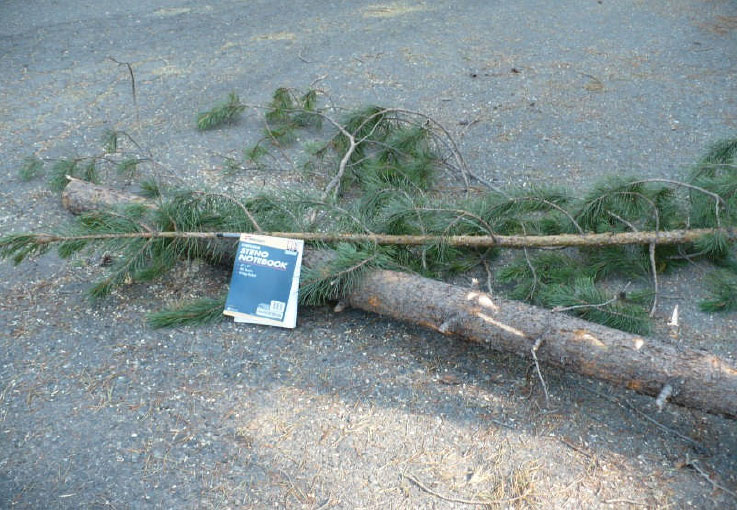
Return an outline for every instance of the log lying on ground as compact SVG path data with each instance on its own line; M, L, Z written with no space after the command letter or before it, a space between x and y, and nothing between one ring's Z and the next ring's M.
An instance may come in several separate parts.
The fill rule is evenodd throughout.
M653 338L638 336L537 307L409 274L380 270L367 275L349 297L350 304L357 308L434 329L448 335L456 335L499 351L514 353L522 357L532 358L532 350L538 341L536 356L539 361L628 388L652 396L658 396L668 384L672 392L670 401L681 405L736 418L736 370L731 364L711 354L670 345Z
M670 391L670 402L731 418L736 418L736 370L732 364L714 355L665 343L654 338L641 337L548 310L410 274L378 269L367 275L348 297L348 302L354 307L425 327L485 345L492 349L512 353L532 360L534 347L538 361L625 387L644 394L663 397ZM134 196L75 180L71 182L63 196L64 206L76 213L121 203Z

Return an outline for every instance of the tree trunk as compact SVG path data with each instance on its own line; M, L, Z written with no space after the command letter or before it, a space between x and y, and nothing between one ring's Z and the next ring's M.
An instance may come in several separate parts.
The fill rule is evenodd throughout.
M671 401L686 406L732 417L736 416L736 370L730 363L707 353L675 347L653 338L645 338L544 309L409 274L380 270L367 275L349 297L351 306L419 325L485 345L495 350L514 353L522 357L532 358L532 350L538 340L540 345L535 352L539 361L602 380L649 395L658 396L667 384L672 388Z
M673 403L732 418L736 418L736 370L732 364L708 353L673 346L653 338L645 338L544 309L406 273L379 270L369 273L348 297L349 303L354 307L419 325L485 345L495 350L513 353L532 360L534 351L538 361L625 387L644 394L663 397L666 387ZM63 193L63 204L71 211L76 213L139 198L74 179Z

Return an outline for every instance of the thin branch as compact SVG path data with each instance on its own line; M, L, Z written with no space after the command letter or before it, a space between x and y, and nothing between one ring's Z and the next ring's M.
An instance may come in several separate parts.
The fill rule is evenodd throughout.
M656 311L658 301L659 289L659 285L655 255L656 240L649 243L649 251L650 267L653 281L654 291L652 306L649 313L649 317L653 317ZM658 235L660 224L660 217L657 205L651 199L639 192L624 192L615 192L614 194L632 195L647 201L653 207L655 222L655 231ZM629 226L635 233L639 230L632 224L611 211L606 212ZM601 200L604 196L597 199Z
M470 170L467 170L468 174L473 178L493 191L508 198L511 196L500 188L494 185L484 178L480 177L479 175L475 173Z
M470 187L467 175L475 177L469 170L453 138L447 130L439 123L427 115L412 111L392 108L384 111L390 113L398 112L408 115L416 115L425 119L427 124L432 124L438 128L438 130L443 132L444 137L432 130L428 130L434 140L445 148L456 161L456 165L447 162L445 156L443 163L447 167L456 171L461 174L465 184L465 190L468 195ZM396 122L403 122L415 126L419 125L417 123L408 119L399 117L391 118ZM490 185L494 190L504 194L504 193Z
M310 242L368 242L383 245L420 245L442 242L451 246L525 248L539 248L549 246L593 246L643 244L654 243L659 245L689 243L693 242L703 236L720 232L727 234L730 239L735 239L736 233L733 229L695 229L658 232L630 232L577 235L572 234L540 236L507 236L497 235L493 238L488 236L461 236L403 235L342 233L304 232L264 232L264 235L304 240ZM218 232L157 231L153 232L91 234L67 236L44 233L28 234L34 237L35 244L45 244L62 241L106 239L143 238L194 238L209 239L238 236L238 233Z
M714 489L719 489L731 495L735 498L737 496L736 492L735 492L716 482L700 467L695 460L688 459L686 464L694 469L704 478L711 483Z
M649 243L649 256L652 275L653 279L654 289L654 293L652 305L651 309L649 313L649 317L653 317L656 311L657 306L658 302L659 290L659 283L657 273L657 269L655 257L655 248L656 246L654 242Z
M618 220L630 227L632 231L637 232L639 231L632 223L626 220L617 214L612 212L608 210L607 213Z
M415 111L398 108L385 108L367 117L357 129L358 132L367 122L378 116L382 116L393 113L399 113L421 117L431 124L445 135L446 140L442 142L452 153L461 171L468 192L469 184L468 178L469 174L465 161L452 136L444 126L428 115ZM318 111L312 111L301 109L286 109L283 111L306 113L318 116L330 123L344 136L348 139L350 144L349 148L343 157L339 166L339 170L324 191L326 197L340 181L345 171L346 164L359 143L355 139L353 135L347 131L343 125L325 113ZM272 107L266 106L240 103L242 106L257 109L269 109Z
M193 194L198 195L214 197L219 197L230 201L236 205L241 209L252 224L258 233L263 233L263 231L252 214L250 212L242 203L233 197L227 194L221 193L198 191L194 191Z
M321 198L326 199L335 188L335 193L337 196L340 186L340 182L345 172L346 166L352 155L358 145L352 135L348 135L349 147L343 156L340 162L338 171L325 188L321 197Z
M661 182L671 184L677 186L685 187L705 194L711 197L720 203L723 207L727 208L727 205L722 197L718 194L710 191L706 189L695 185L674 180L657 178L653 178L649 179L646 179L634 181L629 183L630 184L651 183L656 182Z
M305 49L301 49L297 54L298 59L305 63L310 64L315 62L310 60L309 60L302 56L302 51Z
M468 172L467 166L460 151L453 138L446 128L436 120L429 116L415 111L395 108L387 110L402 113L408 115L413 115L421 117L430 123L442 132L443 132L451 147L451 151L461 170L467 191L469 187Z
M542 375L540 367L536 353L538 349L539 349L543 342L543 334L536 339L536 340L530 351L533 358L538 376L543 388L547 406L549 405L550 401L546 383Z
M118 135L122 135L126 137L139 151L147 153L149 157L151 162L153 162L153 156L150 150L143 147L127 132L122 130L117 130L114 132Z
M269 123L266 114L263 119L265 126L265 130L272 144L279 152L282 156L285 161L289 164L294 172L298 174L297 169L293 161L285 151L278 139L273 135L272 129Z
M316 114L325 119L335 126L349 141L349 145L340 162L338 171L325 188L321 197L324 201L333 191L337 197L339 192L341 180L344 176L347 164L358 146L369 138L373 133L379 123L375 123L370 132L357 142L354 135L355 133L360 131L367 123L376 117L380 117L385 115L386 110L381 110L365 118L353 133L349 133L342 125L330 117L320 112L308 112Z
M365 231L367 235L375 235L362 221L352 214L347 210L337 205L324 202L325 201L311 201L313 202L306 202L311 205L323 206L323 207L335 210L345 215L358 225L361 229Z
M414 484L423 491L433 496L445 501L450 502L471 505L481 505L488 506L496 504L508 503L520 500L528 496L530 491L526 491L524 494L515 497L496 500L491 499L477 500L471 500L446 496L434 491L426 486L413 476L405 473L401 473L401 476Z
M331 275L332 279L330 283L334 285L338 283L338 279L342 276L357 270L377 258L376 254L361 261L350 267L340 271L338 273ZM315 283L324 279L325 277L321 276L301 283L300 285L303 286ZM343 311L342 307L339 311Z
M659 428L668 433L672 434L690 444L699 452L703 453L707 450L702 444L683 434L665 425L644 413L635 406L624 400L604 394L596 390L590 388L586 386L581 386L587 391L599 397L614 403L626 410L632 411L636 413Z
M343 275L351 272L357 270L377 258L376 254L365 259L351 267L341 271L333 275L333 279L331 283L333 284L337 283L338 278Z
M130 76L132 97L136 113L137 128L141 131L139 110L137 102L135 78L133 70L131 63L127 62L122 62L112 57L108 56L108 59L115 63L119 65L125 65L127 68Z
M666 259L671 260L686 260L692 264L696 263L691 259L694 258L699 257L706 254L711 250L707 249L694 253L689 253L691 254L684 253L683 247L680 246L679 249L680 254L678 255L667 256Z
M528 266L532 273L533 281L528 297L529 300L532 299L538 284L538 279L536 271L529 257L527 247L523 247L524 254L526 262ZM523 222L519 222L523 230L524 237L527 237L527 233Z
M564 214L572 223L576 228L580 234L585 234L584 230L583 230L579 224L573 217L570 213L561 207L554 203L548 200L538 197L518 197L516 198L511 198L511 201L515 202L520 201L539 201L544 203Z
M722 205L724 209L728 209L727 205L722 197L718 194L698 186L678 181L667 179L654 178L652 179L647 179L635 181L629 184L634 184L654 182L662 182L695 190L712 197L716 203L715 208L716 224L719 229L721 226L719 211L719 206Z
M418 208L414 208L415 214L422 233L424 235L426 235L426 231L425 224ZM427 247L424 246L421 252L421 258L422 268L427 271ZM409 203L413 202L407 191L403 191L403 193L407 198Z
M617 295L612 298L604 302L597 304L585 304L568 306L564 307L558 306L552 309L553 312L562 312L579 309L590 308L595 308L600 309L618 300L618 296Z
M645 502L641 502L629 499L621 498L617 498L613 499L605 500L605 503L609 504L620 503L626 503L630 505L639 506L643 506L647 507L651 505L650 504Z
M435 212L449 212L458 214L456 220L448 225L444 231L446 232L458 221L463 217L469 217L474 219L481 223L482 225L488 233L490 237L494 238L495 234L492 228L484 219L477 215L465 210L449 208L437 208L419 207L414 209L418 211Z
M486 284L488 293L491 295L494 294L492 286L493 278L493 274L490 268L489 263L486 257L482 257L482 262L487 275Z

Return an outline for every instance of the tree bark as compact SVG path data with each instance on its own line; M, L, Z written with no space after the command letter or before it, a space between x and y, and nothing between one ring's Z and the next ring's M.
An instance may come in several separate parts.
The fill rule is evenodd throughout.
M120 191L104 186L98 185L72 177L66 176L69 182L62 193L62 203L63 207L74 214L81 214L91 210L108 208L127 203L136 203L154 207L151 203L143 197Z
M667 383L673 387L671 402L709 412L736 418L736 371L732 364L708 353L677 347L652 338L638 336L537 307L409 274L380 270L367 275L348 298L352 306L463 338L502 351L532 359L531 349L539 338L541 342L535 353L539 361L628 388L652 396L658 396Z
M634 390L647 395L658 396L667 385L671 387L670 402L736 419L736 370L732 363L705 352L678 347L656 339L634 335L537 307L406 273L378 270L367 275L348 297L348 302L354 307L415 324L481 344L493 349L532 359L534 346L538 361ZM63 205L76 214L84 211L118 204L137 197L73 179L63 195Z

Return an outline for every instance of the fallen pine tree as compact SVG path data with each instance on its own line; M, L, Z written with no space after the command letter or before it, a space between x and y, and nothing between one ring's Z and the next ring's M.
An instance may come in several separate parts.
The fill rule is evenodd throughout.
M148 281L163 275L184 257L229 265L234 253L229 233L256 232L303 238L313 243L301 280L300 300L304 305L335 301L417 324L532 359L547 392L538 361L608 381L655 397L659 408L667 401L735 418L736 412L736 372L731 363L708 354L679 348L646 336L659 294L658 273L680 263L701 259L729 266L734 259L735 224L735 140L720 141L698 162L687 181L617 177L573 194L563 188L543 187L504 191L486 183L489 192L471 194L469 183L473 177L447 131L427 116L406 110L370 107L347 113L339 122L316 106L314 90L301 97L280 88L267 108L265 137L244 152L244 160L226 159L227 171L264 170L264 159L294 164L284 150L297 129L319 130L323 120L333 128L328 142L314 144L304 170L327 182L321 192L282 190L235 196L227 192L160 188L161 180L139 181L146 197L132 195L84 181L96 179L100 168L111 164L131 181L139 164L153 159L129 154L118 141L128 138L138 151L142 148L125 133L107 132L102 156L57 160L49 184L63 192L63 205L80 217L75 226L59 234L11 234L0 239L0 256L17 262L55 247L64 258L89 247L108 251L107 275L90 289L95 299L130 281ZM513 301L479 291L456 287L436 280L483 265L491 276L488 264L504 248L519 249L524 255L498 272L498 280L509 285ZM221 316L225 298L205 299L149 316L156 327L205 322ZM735 275L717 269L719 291L703 306L708 311L735 307ZM246 107L232 94L228 102L198 117L198 128L209 129L234 118ZM606 277L651 280L652 290L610 294L597 285ZM444 192L434 186L434 173L443 168L464 179L463 191ZM42 173L43 161L28 157L20 176L31 178ZM539 250L554 247L579 247L564 251Z
M651 338L627 333L549 310L411 274L387 270L368 271L343 299L353 307L422 326L481 344L495 350L511 353L615 384L648 395L659 397L660 406L667 399L674 403L708 412L732 417L736 417L736 371L732 364L711 354L680 347ZM63 206L76 214L133 203L142 203L154 207L140 197L73 179L62 194ZM319 265L321 256L306 255L307 264Z

